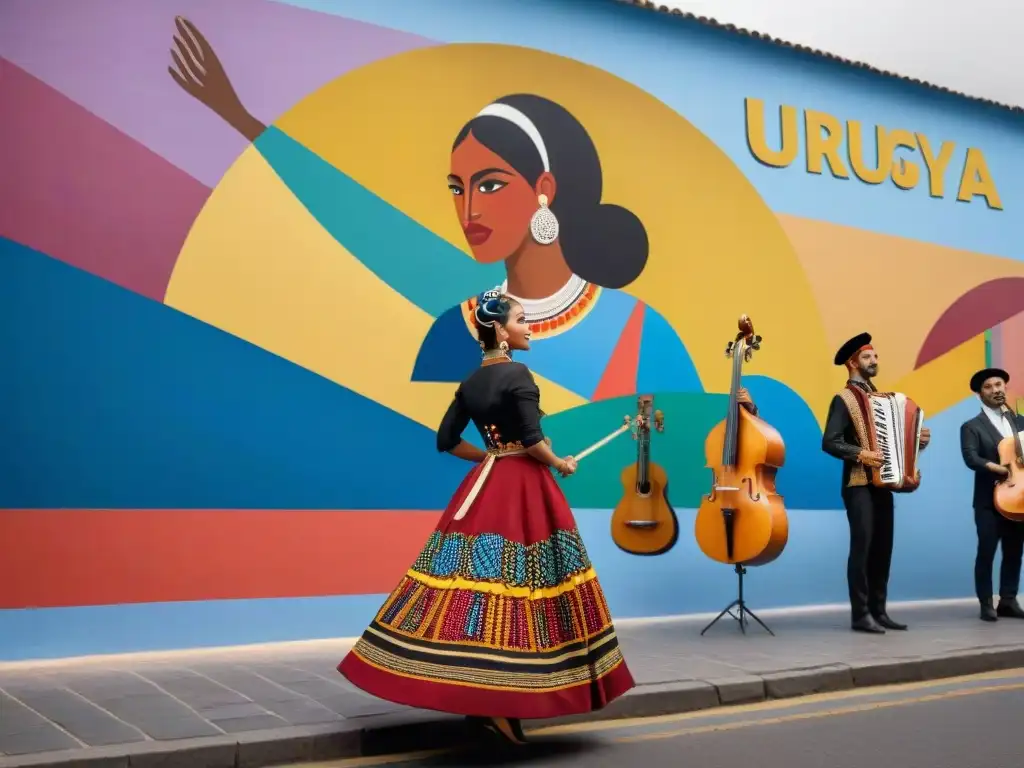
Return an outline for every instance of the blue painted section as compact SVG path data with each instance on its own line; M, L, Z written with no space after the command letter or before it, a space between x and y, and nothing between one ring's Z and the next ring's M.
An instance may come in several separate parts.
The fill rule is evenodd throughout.
M255 146L275 172L324 229L384 282L411 302L435 317L451 306L480 291L480 286L499 284L504 277L504 264L481 264L383 200L275 127L270 127L255 141Z
M0 508L170 508L399 509L443 508L465 473L465 464L436 450L433 431L309 371L202 322L8 240L0 239L0 358L14 365L18 375L0 376L0 402L5 403L0 456ZM378 483L379 457L392 453L398 444L416 455L401 483ZM348 440L354 423L375 424L356 441Z
M296 6L341 15L446 42L499 43L539 49L589 63L637 85L684 116L731 157L773 210L938 244L1023 260L1024 250L1012 211L1024 201L1024 155L1018 151L1024 130L1021 116L763 42L662 14L644 12L615 0L522 0L481 3L470 0L392 0L368 4L362 0L278 0ZM805 173L803 155L787 170L762 166L748 151L745 131L744 98L762 98L770 110L781 104L828 112L843 122L850 119L927 134L935 150L945 141L955 141L956 149L947 171L945 199L929 197L926 172L920 152L908 157L921 166L922 180L914 190L902 191L889 182L877 186ZM956 202L956 193L967 146L982 148L1006 210L990 211L980 197L970 204ZM651 51L657 51L657 66L651 66Z
M0 660L8 661L99 654L193 648L359 635L387 596L370 594L326 597L155 603L42 609L0 610Z
M456 305L443 312L432 324L419 349L411 378L413 381L460 382L481 364L481 348L478 342L471 334L467 326L460 306Z
M516 356L539 374L584 397L590 397L599 383L636 301L634 297L617 290L602 290L592 310L567 332L532 342L530 351Z
M696 369L683 342L665 318L648 305L644 311L637 379L637 392L704 392L703 387Z
M546 378L585 398L591 398L602 377L637 300L623 291L603 290L591 311L568 332L532 341L530 351L515 351L515 358ZM419 351L412 377L416 381L460 382L480 365L480 349L478 343L468 330L459 306L446 310L432 325ZM701 391L695 368L684 346L667 322L659 317L661 325L657 332L658 338L672 341L667 353L670 363L663 369L653 360L640 367L649 371L648 381L656 380L665 386L643 391ZM648 354L657 359L666 354L666 347L651 346Z
M814 414L802 399L786 386L772 379L762 376L750 375L743 377L743 385L747 388L758 407L760 415L780 433L786 447L785 464L778 474L778 491L783 495L787 508L800 509L833 509L842 507L839 491L841 482L841 463L821 451L821 431Z

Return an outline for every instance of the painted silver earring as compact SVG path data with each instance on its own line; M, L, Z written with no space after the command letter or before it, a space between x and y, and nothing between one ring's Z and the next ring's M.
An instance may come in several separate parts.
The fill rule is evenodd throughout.
M559 223L557 218L548 206L548 199L546 195L542 194L537 197L539 206L532 217L530 223L531 236L540 245L551 245L559 236Z

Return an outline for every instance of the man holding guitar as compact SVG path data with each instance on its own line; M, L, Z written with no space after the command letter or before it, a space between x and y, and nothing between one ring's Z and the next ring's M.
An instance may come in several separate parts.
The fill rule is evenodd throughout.
M907 626L893 620L885 611L893 545L894 519L893 491L872 484L872 473L883 466L883 454L863 446L846 400L838 393L831 402L823 435L822 450L843 461L842 496L850 527L850 541L847 573L854 631L883 634L886 629L905 630ZM876 392L872 380L878 373L878 356L871 343L871 334L861 333L843 344L834 356L834 365L846 367L849 375L846 387L857 387L866 392ZM921 449L930 439L929 429L923 427L920 437Z
M964 462L975 473L973 503L978 540L975 564L975 588L981 607L980 620L994 622L999 617L1024 618L1024 611L1017 600L1024 543L1024 523L1011 521L999 513L994 504L994 487L1009 475L1009 470L999 462L998 444L1004 439L1013 436L1012 419L1016 420L1018 430L1024 430L1024 417L1012 413L1006 406L1006 385L1009 381L1009 373L997 368L986 368L974 374L970 381L970 388L981 400L982 408L979 414L962 424L960 432L961 449ZM998 609L993 607L992 572L996 549L1002 543Z

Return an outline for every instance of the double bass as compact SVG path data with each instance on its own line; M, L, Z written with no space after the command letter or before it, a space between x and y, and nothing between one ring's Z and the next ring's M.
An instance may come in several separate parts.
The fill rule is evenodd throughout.
M994 506L1003 517L1015 522L1024 522L1024 448L1017 424L1016 414L1004 406L1007 418L1012 426L1012 435L1001 440L998 446L999 463L1008 469L1009 475L994 487Z
M781 554L788 540L788 521L782 497L776 491L775 478L785 459L785 446L780 434L766 422L748 412L738 401L743 362L750 362L754 351L760 350L761 337L756 335L750 318L744 315L739 318L739 334L726 347L726 356L732 358L732 373L726 418L715 426L706 437L705 448L707 465L712 471L712 491L702 499L695 521L695 535L701 550L709 558L722 563L737 565L763 565L771 562Z
M635 463L624 468L620 477L625 492L614 510L611 521L611 534L614 542L621 550L638 555L658 555L669 551L678 540L678 520L667 496L668 479L665 469L651 461L650 439L652 423L657 432L664 431L664 417L661 411L652 411L653 396L643 395L638 398L638 413L634 421L634 438L637 444L637 458Z

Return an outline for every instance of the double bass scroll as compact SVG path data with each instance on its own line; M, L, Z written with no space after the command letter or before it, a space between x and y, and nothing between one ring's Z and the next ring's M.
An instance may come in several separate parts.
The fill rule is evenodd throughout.
M726 417L711 430L706 439L705 448L707 465L712 471L711 491L702 499L695 522L695 535L702 552L711 559L726 564L755 566L770 563L781 554L788 540L788 521L782 498L776 491L775 477L785 460L785 446L780 434L766 422L748 411L738 401L743 362L748 362L761 345L761 337L756 335L750 318L744 314L739 320L739 332L726 348L726 356L732 359L732 373Z

